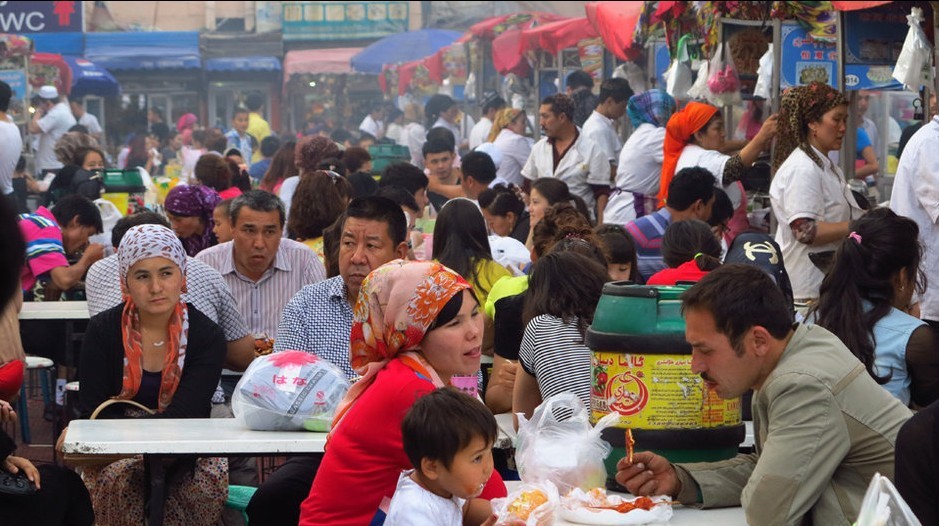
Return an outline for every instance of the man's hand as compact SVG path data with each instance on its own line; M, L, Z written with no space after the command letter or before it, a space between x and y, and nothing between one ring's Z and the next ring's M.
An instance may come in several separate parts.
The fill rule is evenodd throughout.
M617 465L616 481L628 489L630 493L638 496L667 495L676 498L681 489L681 485L674 468L666 458L647 451L634 453L634 464L628 464L626 458L621 459Z
M30 481L35 485L37 490L40 489L40 476L36 467L27 459L10 455L3 461L2 466L3 470L15 475L22 470Z
M103 258L105 249L104 245L96 243L90 243L83 252L82 258L88 266L89 266Z

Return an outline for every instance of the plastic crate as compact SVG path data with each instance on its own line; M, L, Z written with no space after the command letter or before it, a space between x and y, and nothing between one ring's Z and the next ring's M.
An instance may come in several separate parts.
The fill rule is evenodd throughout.
M369 147L369 153L372 159L372 174L381 174L388 165L400 162L409 162L411 158L410 151L407 147L395 144L377 144Z
M123 170L119 169L109 169L104 171L103 178L103 182L107 193L141 193L146 191L141 174L139 172L137 168Z

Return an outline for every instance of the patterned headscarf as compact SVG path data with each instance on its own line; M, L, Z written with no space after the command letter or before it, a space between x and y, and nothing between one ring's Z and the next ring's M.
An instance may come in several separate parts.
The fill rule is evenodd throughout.
M494 142L503 129L509 126L522 112L522 110L511 108L505 108L498 111L494 120L492 128L488 137L488 142Z
M335 422L338 422L355 400L370 386L378 372L393 358L400 358L413 368L423 373L438 387L444 385L430 364L413 351L418 348L428 330L448 301L463 290L472 288L459 274L436 262L412 262L398 259L385 264L371 272L363 282L353 312L353 322L350 337L350 361L353 369L363 377L355 383L337 409Z
M789 88L783 94L781 98L776 147L773 162L775 171L796 148L801 148L819 167L823 166L821 160L808 143L808 123L819 121L830 110L842 105L847 105L847 101L843 94L830 86L819 82L814 82L808 85Z
M685 107L671 116L666 126L666 134L664 142L664 148L660 187L658 195L659 204L664 205L668 191L668 187L674 175L680 155L692 136L710 121L713 116L718 112L717 108L708 104L696 102L689 102Z
M657 89L651 89L642 93L634 95L627 102L627 114L634 128L646 123L659 127L665 126L676 109L675 99L665 91Z
M186 129L192 129L198 121L197 116L191 113L186 113L179 118L176 125L177 132L182 133Z
M142 260L158 257L166 258L178 266L182 277L181 292L185 292L187 258L181 242L172 230L161 225L148 224L131 227L122 239L117 252L122 291L125 304L122 312L121 327L125 358L123 370L122 389L116 399L133 399L139 390L143 374L143 353L138 309L128 291L127 284L127 275L132 266ZM188 339L189 322L187 305L180 299L170 317L162 371L157 411L162 413L169 405L178 386L184 365Z
M181 216L192 216L201 218L205 227L203 232L182 240L188 255L193 257L204 249L212 245L214 236L213 232L214 224L213 210L222 199L214 189L201 185L177 185L169 191L164 201L164 207L167 212Z

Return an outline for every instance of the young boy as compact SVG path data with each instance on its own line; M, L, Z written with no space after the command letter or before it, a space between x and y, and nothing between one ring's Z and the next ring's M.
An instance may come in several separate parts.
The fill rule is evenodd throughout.
M490 410L476 399L451 388L441 388L417 400L402 422L403 447L415 469L401 473L384 526L416 525L439 526L458 526L462 524L467 501L481 493L493 471L492 447L497 435L497 424Z
M230 218L230 206L233 198L221 200L213 210L213 217L214 221L213 232L215 234L219 244L233 240Z
M232 127L225 135L226 143L225 151L232 148L239 150L248 169L250 169L252 154L255 148L254 145L256 142L253 137L247 133L249 122L249 112L246 108L240 107L236 107L231 121Z

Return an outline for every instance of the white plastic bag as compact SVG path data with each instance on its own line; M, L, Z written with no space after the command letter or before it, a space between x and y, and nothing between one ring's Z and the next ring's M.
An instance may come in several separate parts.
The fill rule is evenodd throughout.
M924 68L930 63L931 46L921 26L924 19L922 9L913 6L910 15L907 16L909 28L902 49L892 73L893 78L903 84L905 88L911 91L918 92L921 86L929 84L928 71Z
M542 483L524 483L518 487L505 498L498 498L491 501L492 512L499 517L496 526L515 526L521 521L527 526L550 526L554 524L560 500L558 489L550 482Z
M345 375L338 367L314 354L301 351L285 351L255 358L238 383L232 396L232 410L241 424L252 430L306 430L324 432L329 430L336 408L350 387Z
M759 97L769 101L772 95L773 67L774 60L773 53L773 44L770 42L767 52L760 58L757 73L757 79L753 93L754 97Z
M687 64L676 59L672 63L663 75L666 80L666 92L676 99L684 99L688 98L688 91L692 85L692 74L691 70Z
M604 461L611 451L611 446L599 437L602 430L618 422L620 416L616 413L608 414L592 428L589 422L589 411L574 393L564 392L550 397L536 408L530 420L525 419L524 415L518 414L519 421L516 460L521 480L530 483L551 481L563 495L575 487L587 490L605 485L607 477Z
M707 87L707 83L709 67L709 63L706 61L701 61L698 70L697 76L693 85L688 91L687 94L688 98L695 100L704 100L708 98L709 92Z
M863 499L859 515L854 526L921 526L921 522L916 517L890 480L876 472Z
M722 44L718 44L709 66L707 83L708 91L708 100L713 106L721 107L739 105L742 101L740 81L732 58Z

